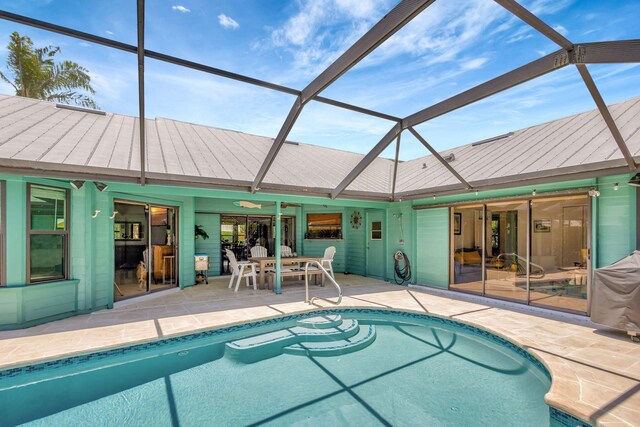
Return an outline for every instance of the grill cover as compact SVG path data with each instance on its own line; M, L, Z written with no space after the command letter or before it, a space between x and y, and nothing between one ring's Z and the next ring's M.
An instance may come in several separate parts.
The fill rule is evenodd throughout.
M597 269L595 273L595 281L592 304L591 318L593 322L631 332L640 332L640 251L635 251L630 255L609 266Z

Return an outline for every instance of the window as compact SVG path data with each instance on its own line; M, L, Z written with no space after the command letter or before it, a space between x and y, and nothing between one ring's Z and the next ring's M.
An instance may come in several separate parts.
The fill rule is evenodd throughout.
M27 240L28 282L33 283L63 279L67 278L68 270L68 243L69 239L68 224L68 206L69 194L68 190L29 184L27 195L28 201L27 209L28 213L27 224L28 239Z
M382 238L382 222L380 221L374 221L372 222L371 223L371 240L381 240Z
M307 214L307 232L304 237L307 239L342 239L342 213L315 213L313 214Z

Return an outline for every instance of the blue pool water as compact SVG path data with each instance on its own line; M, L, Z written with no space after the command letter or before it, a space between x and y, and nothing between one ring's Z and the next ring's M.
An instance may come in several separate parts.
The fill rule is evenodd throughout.
M543 398L550 386L549 375L540 363L523 350L487 332L449 320L414 314L376 310L344 310L321 313L329 324L300 323L302 319L319 315L294 316L198 334L0 372L0 425L144 425L148 426L293 425L314 425L542 426L550 425L550 411Z

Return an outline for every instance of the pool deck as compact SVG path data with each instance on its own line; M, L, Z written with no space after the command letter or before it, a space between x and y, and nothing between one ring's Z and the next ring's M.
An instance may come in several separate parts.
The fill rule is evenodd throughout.
M478 302L462 295L448 295L427 289L401 287L377 280L353 275L338 275L337 279L343 288L344 299L340 307L369 307L399 309L450 318L484 328L513 341L532 352L549 368L553 378L552 388L545 398L548 404L598 425L609 426L640 426L640 344L631 342L625 333L600 327L570 316L542 316L540 310L530 310L526 307L514 310L506 307L503 303L487 301ZM269 291L241 287L237 294L227 288L227 279L211 279L209 285L200 285L180 291L176 289L120 303L113 309L77 316L22 330L0 332L0 369L157 339L292 313L308 312L320 308L336 306L318 299L313 307L304 303L304 289L302 285L285 283L282 296ZM325 288L311 286L310 295L335 299L336 290L328 284Z

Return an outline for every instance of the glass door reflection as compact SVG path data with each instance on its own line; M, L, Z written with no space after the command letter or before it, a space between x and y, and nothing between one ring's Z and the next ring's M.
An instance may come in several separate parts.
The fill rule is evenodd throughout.
M487 204L487 219L485 231L487 246L487 255L485 263L485 294L488 296L525 302L527 301L527 255L528 201L516 201Z
M468 292L482 294L483 290L483 234L484 224L483 205L456 207L452 209L452 269L450 289Z
M588 285L590 268L589 261L589 199L585 194L571 197L538 199L532 202L531 266L532 270L530 282L530 304L539 305L572 311L587 312Z

